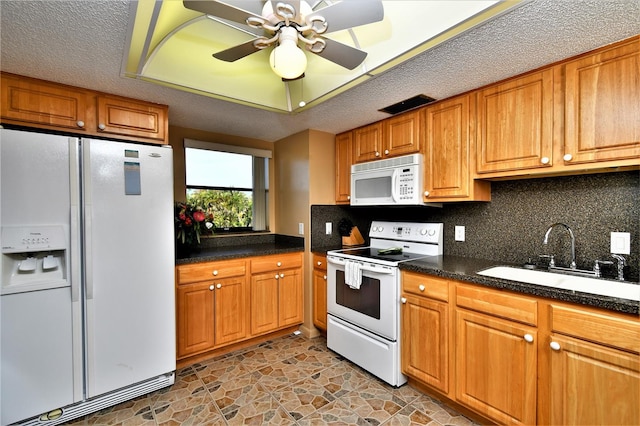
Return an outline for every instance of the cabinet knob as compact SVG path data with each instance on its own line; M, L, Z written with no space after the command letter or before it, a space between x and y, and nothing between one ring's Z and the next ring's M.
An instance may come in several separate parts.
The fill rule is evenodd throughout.
M554 341L553 340L550 344L551 349L555 351L559 351L560 349L561 348L559 343Z
M220 289L222 287L221 283L218 283L216 286L216 288Z
M430 193L429 191L425 191L424 194L425 197L427 197L431 194Z
M275 274L275 279L278 279L279 277L279 275L277 274Z
M218 274L218 271L216 270L215 270L211 273L215 276L219 275Z
M278 267L282 266L282 263L281 262L277 262L276 266L277 264L277 268Z
M347 196L347 200L350 200L350 196L351 195Z
M78 123L76 123L79 128L84 128L85 124L84 121L80 120L78 121L76 122Z
M324 280L327 280L327 275L325 275L323 276Z
M106 125L102 123L101 122L98 126L99 130L104 130L106 129Z
M386 155L390 154L389 153L389 150L385 150L384 153Z
M406 298L402 297L401 300L402 303L405 304L406 304L407 300Z
M379 157L380 155L380 154L377 150L375 153L375 157Z
M214 290L214 285L213 284L209 286L209 288L211 291Z
M320 262L319 260L317 263L318 266L321 266L322 264L321 260Z
M280 278L284 278L284 273L280 273Z
M425 288L426 287L422 284L419 285L419 290L422 292L424 292Z
M527 334L524 335L524 340L529 343L531 343L535 340L534 339L532 335L527 333Z
M563 155L563 160L568 162L572 160L573 159L572 154L568 154L570 153Z
M542 157L540 161L541 163L545 165L550 163L550 161L549 157Z

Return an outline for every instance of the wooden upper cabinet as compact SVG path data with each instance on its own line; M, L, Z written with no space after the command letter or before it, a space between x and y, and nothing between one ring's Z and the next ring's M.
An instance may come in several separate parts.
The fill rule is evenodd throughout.
M1 105L1 115L2 123L73 133L90 136L102 136L125 140L163 144L168 143L168 106L126 98L41 80L6 73L2 73L0 80L2 92Z
M425 190L424 201L446 201L479 200L486 201L490 200L490 182L473 180L471 153L476 151L472 147L471 123L475 113L475 102L471 102L471 95L465 95L444 101L424 109L425 135L425 176L424 180Z
M370 161L382 158L383 137L381 121L373 124L355 129L353 132L353 159L355 163Z
M554 107L554 71L552 67L544 70L516 78L503 83L491 86L477 92L477 173L486 173L512 171L550 167L553 165Z
M586 56L565 64L565 163L572 164L625 159L640 159L640 35L626 41L598 51L592 55Z
M90 108L94 100L89 91L58 84L39 81L3 73L0 79L2 96L1 103L1 115L3 123L32 126L55 130L71 130L75 132L83 132L95 125L93 114Z
M335 200L337 204L350 204L350 198L351 171L352 157L352 147L353 133L350 131L348 132L337 135L335 141L336 163L336 177Z
M107 96L97 96L97 102L98 106L97 111L98 130L102 133L123 136L153 140L161 142L166 139L168 122L167 117L167 107L117 97Z
M415 110L387 119L383 121L383 157L395 156L416 153L420 151L422 133L420 115L419 111Z

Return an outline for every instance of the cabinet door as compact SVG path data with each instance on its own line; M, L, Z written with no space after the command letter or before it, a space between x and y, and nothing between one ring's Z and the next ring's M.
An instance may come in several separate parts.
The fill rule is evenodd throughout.
M155 142L166 143L167 133L167 108L166 106L134 101L132 100L102 95L97 97L98 106L97 111L98 129L100 133L129 137L139 139L147 139Z
M485 173L547 167L552 166L554 85L553 69L547 69L480 90L477 94L477 173Z
M374 160L382 158L383 140L382 127L382 123L378 122L367 126L356 129L353 132L353 159L355 163Z
M555 349L547 349L552 352L550 358L550 395L549 400L551 415L551 424L560 425L593 425L597 424L624 425L640 425L640 359L638 355L558 335L551 335Z
M214 346L214 286L213 282L202 282L199 283L177 286L177 310L176 314L177 328L177 355L178 359L210 349Z
M215 280L215 344L220 345L242 339L247 336L247 318L248 312L246 308L246 286L244 277Z
M405 296L402 301L402 330L401 359L403 373L430 385L446 394L449 394L449 346L448 342L449 336L448 304L431 300L423 297Z
M640 35L621 45L565 64L565 158L568 164L635 158L640 158L640 74Z
M250 302L251 318L251 335L259 335L274 330L278 328L278 281L279 275L276 271L271 273L265 273L251 276Z
M313 322L316 327L324 331L327 330L327 274L326 270L318 269L314 269L313 274Z
M384 120L383 125L384 129L383 148L383 157L395 156L416 153L420 151L422 134L420 115L418 111L412 111Z
M456 321L456 399L472 409L502 424L513 424L530 425L536 423L536 394L537 366L536 329L461 309L457 309Z
M85 131L94 122L88 122L87 110L93 101L92 97L89 92L67 86L19 77L6 74L2 74L1 83L2 98L1 111L3 122L44 128L70 130L77 132Z
M303 301L301 273L300 269L281 271L278 280L278 326L283 327L302 323L303 319Z
M336 136L335 142L336 162L336 184L335 195L337 204L349 204L350 200L351 169L352 159L352 132L348 132Z

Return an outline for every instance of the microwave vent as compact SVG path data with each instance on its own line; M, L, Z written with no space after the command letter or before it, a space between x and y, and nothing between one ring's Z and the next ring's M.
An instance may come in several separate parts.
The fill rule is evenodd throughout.
M404 156L381 160L378 160L352 165L352 172L357 172L390 168L405 166L405 165L420 164L422 161L422 154L413 154Z
M386 107L379 110L379 111L387 113L393 115L413 109L436 101L436 99L426 95L421 94Z

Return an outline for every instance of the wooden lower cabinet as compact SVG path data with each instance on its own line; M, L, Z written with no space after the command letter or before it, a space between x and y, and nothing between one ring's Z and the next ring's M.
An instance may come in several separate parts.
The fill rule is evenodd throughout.
M250 300L251 334L255 335L267 333L281 328L303 323L302 253L291 253L293 254L264 256L251 260L251 295Z
M456 371L457 375L456 392L456 400L486 417L503 424L513 424L530 425L536 423L537 346L537 334L535 328L469 311L458 309L456 313ZM530 336L531 342L526 341L524 336Z
M319 329L326 332L327 328L327 273L326 256L314 254L313 259L313 324Z
M429 390L497 424L512 424L593 425L597 424L640 425L640 320L638 316L499 290L449 279L450 294L438 285L442 278L402 271L402 372Z

